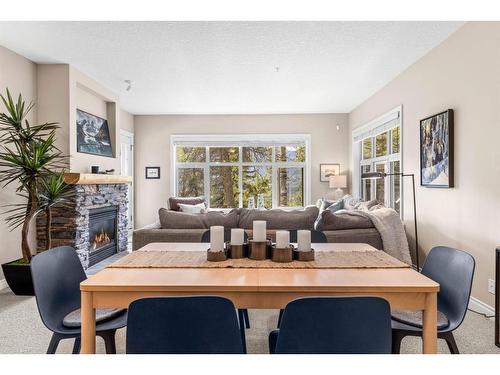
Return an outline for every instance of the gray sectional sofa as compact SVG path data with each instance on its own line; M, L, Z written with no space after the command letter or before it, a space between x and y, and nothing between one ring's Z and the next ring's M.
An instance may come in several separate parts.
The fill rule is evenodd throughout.
M281 229L291 230L298 229L317 229L324 232L329 242L338 243L367 243L378 249L383 249L382 241L379 233L374 227L370 220L362 218L357 219L347 215L337 214L329 210L323 210L320 215L319 208L313 205L301 210L288 211L277 209L268 210L234 209L227 213L213 211L197 214L190 214L163 208L159 209L159 222L133 231L133 250L137 250L149 243L156 242L199 242L203 233L213 225L220 225L231 228L235 227L245 229L251 238L253 220L266 220L269 237L274 238L275 231Z

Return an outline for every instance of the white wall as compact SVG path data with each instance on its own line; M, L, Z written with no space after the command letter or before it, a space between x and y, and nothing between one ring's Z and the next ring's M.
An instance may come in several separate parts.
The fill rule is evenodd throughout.
M403 172L415 174L417 183L417 208L421 254L438 245L449 245L469 252L476 258L476 271L472 295L489 304L494 305L494 297L487 292L487 278L494 279L494 259L495 247L500 245L500 102L500 22L472 22L464 26L369 99L349 114L350 129L358 127L398 105L403 105ZM455 127L455 188L449 189L419 187L419 120L449 108L454 109ZM409 233L413 237L413 215L410 184L408 180L405 185L405 219Z
M135 170L136 206L136 227L140 227L157 220L157 212L160 207L164 207L169 196L174 195L170 190L170 134L222 134L255 133L259 134L272 133L311 133L311 199L312 203L329 192L328 183L319 181L319 163L341 163L341 174L347 173L348 163L348 118L346 114L312 114L308 115L179 115L135 116ZM145 166L161 166L161 180L145 179ZM340 125L340 131L336 131L336 125Z

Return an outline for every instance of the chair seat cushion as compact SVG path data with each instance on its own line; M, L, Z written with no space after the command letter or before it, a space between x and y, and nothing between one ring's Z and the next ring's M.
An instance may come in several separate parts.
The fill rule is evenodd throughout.
M127 309L117 308L97 308L96 311L96 324L112 319L118 316L123 313ZM71 312L64 317L63 321L63 325L67 327L73 328L81 326L81 311L82 310L78 309Z
M422 311L400 310L395 310L391 312L392 319L396 320L396 321L410 325L415 327L422 328ZM446 315L440 311L437 311L437 329L443 329L449 326L449 321Z

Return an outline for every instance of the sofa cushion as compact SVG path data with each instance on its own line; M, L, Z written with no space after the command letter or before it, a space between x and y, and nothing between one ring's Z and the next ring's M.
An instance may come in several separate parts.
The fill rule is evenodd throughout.
M221 226L234 228L238 226L238 212L236 208L227 213L212 211L206 213L194 214L174 211L161 208L159 211L159 218L162 229L207 229L211 226Z
M267 229L284 229L288 230L309 229L313 229L314 223L318 216L319 210L316 206L311 206L301 210L296 210L288 211L279 209L265 210L248 209L244 208L240 209L239 222L239 227L245 229L253 229L253 221L258 220L263 220L267 221Z
M206 206L206 202L205 197L201 196L197 197L170 197L168 201L168 208L173 211L180 211L180 207L178 205L179 203L192 205L196 205L202 203Z
M320 219L316 223L315 229L320 231L331 230L356 229L363 229L375 227L369 218L361 216L353 215L346 213L333 213L327 209L321 213Z

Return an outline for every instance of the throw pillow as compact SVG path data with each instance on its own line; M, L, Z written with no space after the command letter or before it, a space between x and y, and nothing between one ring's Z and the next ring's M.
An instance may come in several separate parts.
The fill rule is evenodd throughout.
M194 205L202 203L206 205L206 202L205 197L201 196L199 197L170 197L168 201L168 208L173 211L180 211L180 209L178 205L180 203L185 204Z
M362 199L358 198L354 198L354 197L350 195L346 195L342 198L343 202L343 208L347 210L354 210L355 208L358 203L362 202Z
M328 209L334 213L344 208L344 203L342 199L336 200L338 201L323 200L322 205L320 209L320 213L326 209Z
M194 214L197 213L205 213L205 204L203 203L193 205L189 204L178 203L178 205L180 209L181 212Z

